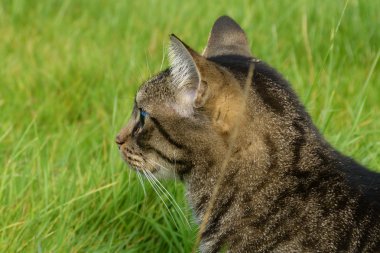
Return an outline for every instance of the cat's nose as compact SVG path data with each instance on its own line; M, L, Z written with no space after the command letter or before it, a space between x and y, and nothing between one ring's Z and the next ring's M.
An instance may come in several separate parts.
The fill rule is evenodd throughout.
M125 140L121 134L118 134L115 139L116 144L120 147L123 143L124 145Z
M115 141L119 148L120 148L120 146L127 142L129 133L130 133L130 129L127 127L123 128L122 128L120 132L117 135L115 139Z

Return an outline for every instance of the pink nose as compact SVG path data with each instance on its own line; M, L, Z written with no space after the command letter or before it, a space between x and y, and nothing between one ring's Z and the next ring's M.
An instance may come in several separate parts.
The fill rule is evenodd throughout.
M130 134L130 128L126 127L124 128L122 128L120 132L118 134L115 139L116 144L120 147L122 145L127 142L129 134Z
M120 134L116 136L115 140L116 144L120 146L120 145L124 144L125 141L123 137L122 139L122 137Z

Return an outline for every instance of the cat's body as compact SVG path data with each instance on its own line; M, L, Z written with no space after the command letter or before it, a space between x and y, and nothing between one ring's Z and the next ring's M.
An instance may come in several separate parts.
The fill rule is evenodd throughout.
M250 54L244 33L236 23L227 17L221 17L214 25L207 47L202 56L195 52L175 37L171 37L171 50L172 68L162 72L144 84L138 92L132 118L127 126L117 137L117 142L126 161L136 170L164 177L177 177L184 181L187 191L187 197L198 221L202 220L229 150L231 151L224 177L201 241L201 252L217 252L224 247L232 252L380 252L380 174L371 172L333 149L322 137L287 82L274 70L264 63L254 59ZM244 88L251 63L255 66L252 81L246 95ZM237 135L231 135L237 128Z

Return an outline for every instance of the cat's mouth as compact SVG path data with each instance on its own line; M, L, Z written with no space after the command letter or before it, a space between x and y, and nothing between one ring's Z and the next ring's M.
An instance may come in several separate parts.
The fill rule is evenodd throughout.
M154 173L158 171L158 168L150 166L148 166L149 164L142 154L143 153L139 153L134 150L124 146L125 147L121 146L120 148L120 152L123 160L128 164L131 169L139 173L145 174L143 173L147 172Z

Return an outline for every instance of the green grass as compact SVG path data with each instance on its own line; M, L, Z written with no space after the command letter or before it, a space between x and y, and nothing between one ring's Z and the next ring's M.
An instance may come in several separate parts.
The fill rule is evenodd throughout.
M247 32L254 54L277 68L292 84L320 129L335 147L373 169L380 171L380 18L380 1L321 1L292 0L286 1L243 1L239 3L228 1L152 1L144 0L134 1L78 0L67 1L0 0L0 252L190 252L195 237L196 225L188 226L167 197L162 202L149 184L145 181L145 193L136 175L124 165L113 142L117 132L128 119L134 95L140 83L163 66L167 66L166 49L169 34L174 33L200 52L206 42L211 25L219 15L228 14L235 18ZM165 187L171 192L190 221L191 213L183 196L183 186L177 182L164 182Z

